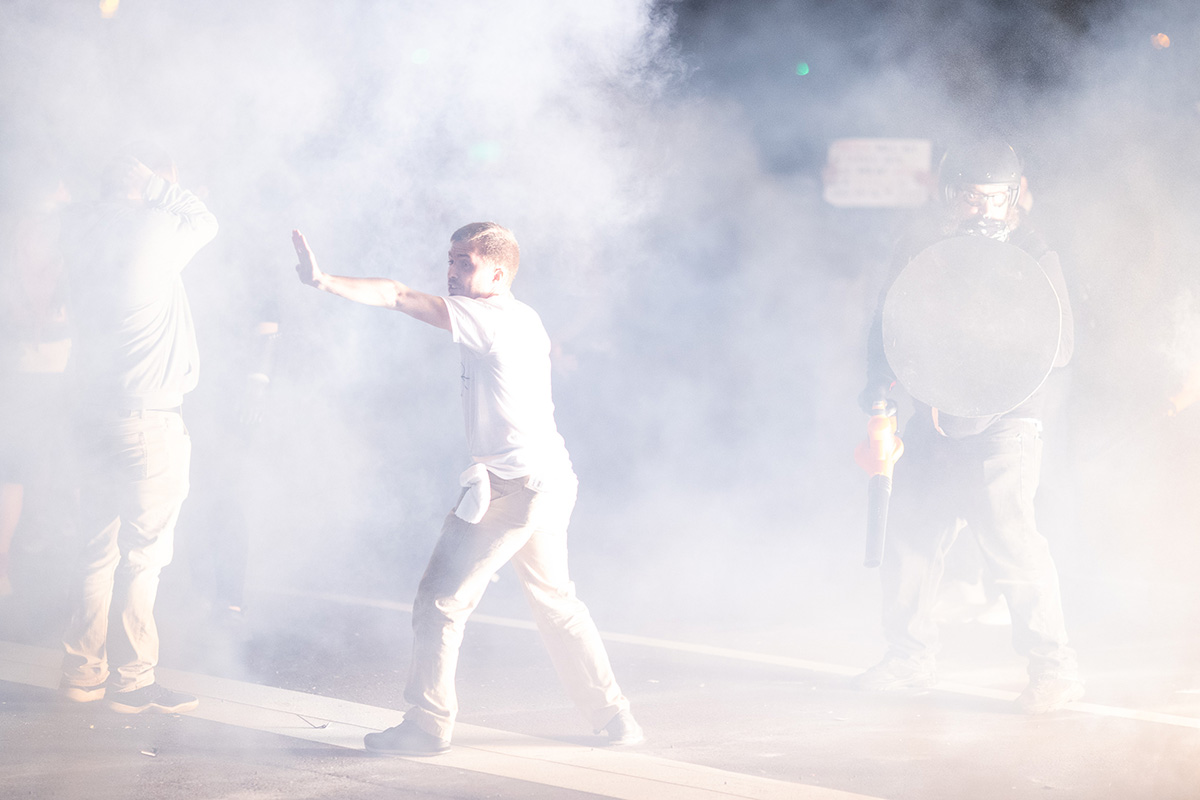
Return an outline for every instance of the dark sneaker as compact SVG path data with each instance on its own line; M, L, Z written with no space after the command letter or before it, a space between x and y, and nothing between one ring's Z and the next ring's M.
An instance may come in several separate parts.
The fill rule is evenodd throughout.
M1055 711L1082 698L1085 692L1084 685L1077 679L1054 676L1042 675L1032 677L1028 685L1016 700L1017 707L1024 713L1031 715L1043 714Z
M629 710L624 710L619 712L600 730L595 733L608 733L608 746L630 746L640 744L645 741L644 732Z
M82 703L87 703L103 699L105 695L106 688L104 684L92 687L84 687L72 685L64 681L60 683L60 687L63 697L73 702Z
M851 685L860 690L885 692L906 689L925 689L936 685L937 679L933 667L927 663L912 661L890 656L854 678Z
M414 723L406 720L399 725L377 733L368 733L364 738L364 745L367 751L378 753L407 756L431 756L448 752L450 748L450 741L425 732Z
M126 714L153 713L171 714L188 712L197 708L200 702L196 697L167 689L159 684L155 683L132 691L109 694L108 707L113 711Z

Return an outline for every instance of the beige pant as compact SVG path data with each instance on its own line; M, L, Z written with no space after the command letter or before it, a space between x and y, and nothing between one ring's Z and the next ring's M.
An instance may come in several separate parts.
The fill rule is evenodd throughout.
M131 691L154 683L160 642L153 614L161 570L172 561L175 524L189 489L190 439L181 415L175 412L147 410L97 424L88 437L81 494L81 530L84 540L73 591L73 613L64 636L63 684L91 688L107 683L111 691Z
M575 502L575 488L535 491L525 478L506 480L491 476L491 503L481 522L473 525L449 514L419 587L413 610L414 651L404 698L413 705L405 715L427 733L450 739L458 709L454 684L457 661L465 623L481 599L494 572L511 560L558 674L569 695L597 731L630 705L616 683L603 643L585 605L577 598L567 570L567 527Z

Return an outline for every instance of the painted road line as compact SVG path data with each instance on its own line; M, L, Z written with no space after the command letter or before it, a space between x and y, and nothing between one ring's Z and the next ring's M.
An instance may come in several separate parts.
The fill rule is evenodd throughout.
M683 642L643 636L601 631L601 637L606 641L775 666L783 666L817 673L847 676L859 674L862 668L703 644ZM1076 701L1066 706L1067 710L1094 715L1200 729L1200 719L1191 717ZM411 614L411 604L332 593L314 592L275 588L260 590L265 593L299 597L346 605L400 611ZM941 680L933 690L1012 703L1018 696L1017 692ZM531 621L499 617L477 613L470 616L470 622L535 631L537 626Z
M716 646L667 640L658 638L602 631L600 636L607 641L645 646L660 649L746 661L762 664L782 666L829 674L854 675L862 671L858 668L785 656L772 655ZM298 597L354 606L375 608L412 613L411 604L332 593L304 591L276 588L260 589L264 593ZM536 631L536 625L531 621L473 613L468 621L491 625Z
M461 723L455 730L455 745L449 753L430 758L414 759L427 764L475 772L625 800L731 800L878 800L865 795L748 775L616 749L575 745ZM186 716L347 749L361 750L363 734L398 724L402 712L322 696L169 669L159 669L163 681L176 689L200 696L200 708ZM57 686L61 656L57 651L0 641L0 680L48 688Z

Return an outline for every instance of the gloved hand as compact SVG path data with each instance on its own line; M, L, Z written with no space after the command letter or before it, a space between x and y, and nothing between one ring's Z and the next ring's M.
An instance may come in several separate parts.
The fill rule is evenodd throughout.
M896 414L896 405L887 395L894 382L890 381L883 383L872 380L858 396L858 404L865 413L871 414L876 402L880 400L887 400L888 416Z

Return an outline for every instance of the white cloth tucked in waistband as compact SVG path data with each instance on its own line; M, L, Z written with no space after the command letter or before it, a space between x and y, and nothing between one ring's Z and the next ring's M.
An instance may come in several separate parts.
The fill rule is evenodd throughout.
M466 470L460 476L460 485L466 490L454 512L457 517L471 524L475 524L481 521L489 507L491 490L489 473L485 465L476 463Z

